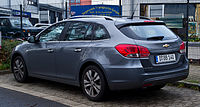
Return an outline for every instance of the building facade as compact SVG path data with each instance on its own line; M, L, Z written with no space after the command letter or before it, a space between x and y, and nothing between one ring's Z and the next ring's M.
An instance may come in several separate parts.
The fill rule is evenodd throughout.
M28 16L25 17L28 17L32 23L34 23L38 22L39 16L39 7L38 5L39 1L37 0L2 0L0 4L0 15L3 16L17 16L15 17L19 16L20 4L22 4L24 13Z
M29 18L29 19L33 25L37 23L54 23L63 19L64 19L65 5L65 0L2 0L0 6L0 16L10 16L19 17L20 15L20 4L22 4L23 13L23 17L25 17Z
M122 14L125 16L131 16L134 11L134 13L135 16L144 16L149 17L155 20L160 20L165 22L167 26L183 39L185 39L186 35L186 14L187 4L187 0L123 0L123 5ZM194 38L199 38L200 36L200 0L190 0L189 11L189 37Z
M119 5L119 0L92 0L92 5L100 5L98 4L105 5Z
M69 0L69 6L73 6L86 5L91 5L92 4L92 0Z
M42 23L47 23L51 24L62 20L63 18L63 11L65 11L61 8L56 7L48 4L41 4L40 2L39 7L40 7L39 10L39 22Z

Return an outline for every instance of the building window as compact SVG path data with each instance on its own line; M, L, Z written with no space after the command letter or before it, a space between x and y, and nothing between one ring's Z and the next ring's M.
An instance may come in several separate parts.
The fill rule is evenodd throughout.
M150 17L163 17L164 15L164 11L163 13L164 7L163 5L150 5Z
M80 0L76 0L76 3L80 3Z
M71 3L75 3L75 0L71 0Z
M37 1L39 0L27 0L28 4L28 5L32 5L37 6Z
M140 9L140 15L143 16L151 17L154 20L160 20L165 22L168 28L169 28L175 33L180 36L183 40L185 40L186 34L186 14L187 4L178 3L176 4L166 4L160 5L154 4L156 5L150 4L141 4ZM194 3L189 5L189 36L195 37L199 37L200 38L200 18L200 4L194 4Z

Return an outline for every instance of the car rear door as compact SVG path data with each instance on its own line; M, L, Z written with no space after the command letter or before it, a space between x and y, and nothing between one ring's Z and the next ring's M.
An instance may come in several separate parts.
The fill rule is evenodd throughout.
M62 41L60 41L60 45L57 48L59 49L56 54L56 63L57 75L58 77L70 80L75 80L78 73L79 73L79 69L81 61L83 61L87 54L87 50L91 42L92 33L93 25L89 24L91 23L81 22L77 22L73 21L68 23L68 29L65 31L66 33L63 37Z

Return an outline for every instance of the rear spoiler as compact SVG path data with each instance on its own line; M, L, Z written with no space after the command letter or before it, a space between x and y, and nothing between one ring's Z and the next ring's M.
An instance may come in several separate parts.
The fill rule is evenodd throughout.
M146 21L142 22L138 22L130 23L125 23L116 25L116 26L119 30L120 28L132 25L136 26L145 25L166 25L164 22L160 21Z

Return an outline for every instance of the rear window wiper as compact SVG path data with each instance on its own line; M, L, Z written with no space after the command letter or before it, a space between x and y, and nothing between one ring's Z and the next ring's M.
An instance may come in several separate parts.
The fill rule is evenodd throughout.
M165 37L163 36L155 36L151 37L148 37L147 40L161 40Z

